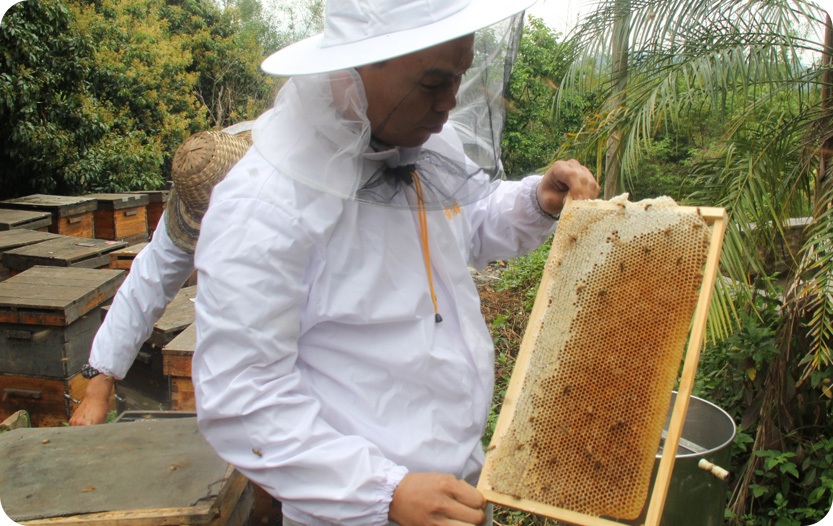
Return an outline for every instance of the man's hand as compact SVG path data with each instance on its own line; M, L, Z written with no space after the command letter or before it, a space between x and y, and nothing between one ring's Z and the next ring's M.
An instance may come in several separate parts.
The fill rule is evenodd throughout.
M112 377L100 374L90 379L83 398L80 405L73 413L69 422L71 426L91 425L104 423L106 420L109 404L110 397L113 391L114 385L114 381Z
M556 161L548 170L540 181L536 190L536 194L539 204L544 211L552 215L558 215L563 208L568 194L574 199L595 199L599 194L600 188L593 175L587 168L574 159L566 161Z
M471 485L450 475L439 473L408 473L394 492L389 511L389 520L403 526L422 526L459 525L463 524L478 525L484 523L486 502L483 496Z

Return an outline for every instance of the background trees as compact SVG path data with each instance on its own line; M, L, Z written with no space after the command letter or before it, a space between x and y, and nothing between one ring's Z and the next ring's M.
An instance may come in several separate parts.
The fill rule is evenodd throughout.
M570 95L559 113L554 112L555 94L568 69L567 52L564 43L559 41L560 35L545 25L541 18L528 17L519 47L518 54L506 92L507 120L502 142L504 168L509 178L519 178L539 171L546 166L564 142L568 133L577 131L582 121L582 112L588 104L586 98Z
M71 12L59 1L23 2L15 5L3 19L0 29L0 116L4 125L0 130L0 175L4 183L0 192L8 197L24 194L37 189L62 193L72 191L72 182L85 173L88 162L84 155L88 145L100 139L106 124L98 122L88 80L92 66L94 48L92 40L75 27Z
M220 128L255 117L272 102L276 89L275 81L258 69L263 56L278 46L269 18L264 16L257 0L232 1L222 8L210 0L26 0L9 8L0 26L0 119L7 124L0 132L3 148L0 152L0 199L39 192L69 194L86 192L160 188L169 177L170 160L177 146L190 134L209 127Z

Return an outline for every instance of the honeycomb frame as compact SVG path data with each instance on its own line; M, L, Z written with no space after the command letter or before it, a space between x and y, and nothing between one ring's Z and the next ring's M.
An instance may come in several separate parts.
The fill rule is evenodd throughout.
M558 293L551 290L561 274L569 274L569 270L557 269L558 264L576 265L559 255L559 246L564 253L580 234L575 218L578 213L602 218L667 210L694 219L691 226L698 229L697 222L707 225L711 232L705 232L705 264L700 263L702 279L694 293L694 305L681 344L677 336L678 354L671 357L672 380L680 380L677 399L672 411L665 448L650 495L645 475L652 472L658 441L652 444L650 437L659 437L665 422L671 388L660 387L659 393L647 392L656 407L665 407L660 417L640 424L650 426L648 444L654 449L647 454L642 447L636 462L639 473L639 518L648 526L659 524L675 458L675 452L681 435L703 339L708 308L717 274L717 266L725 230L726 214L722 208L679 207L668 198L632 203L622 196L610 201L579 201L566 206L549 256L526 332L521 347L478 485L479 489L489 501L582 526L598 526L620 524L617 520L635 519L633 496L626 513L618 515L603 507L583 506L568 498L554 498L545 494L565 491L551 476L557 471L547 469L546 463L566 465L573 475L571 489L579 482L586 486L578 492L590 495L606 491L601 485L594 487L593 470L610 461L590 450L585 451L565 449L567 458L558 458L557 454L542 460L548 450L538 443L549 440L548 447L559 444L538 431L524 432L522 428L546 425L525 423L546 419L547 414L530 408L532 399L542 399L540 378L553 380L539 370L545 365L533 355L554 297ZM562 433L576 433L574 426L597 417L603 422L602 414L609 408L606 403L595 407L570 407L576 417ZM581 294L604 295L606 290L592 287L593 282L573 282L578 305ZM628 422L614 419L609 432L622 434ZM626 394L615 390L610 393L609 407L613 407ZM510 455L518 464L515 473L507 472L507 459ZM556 394L568 399L570 386L562 383ZM646 253L656 247L649 242L638 242ZM668 227L652 233L654 241L663 234L669 234ZM492 480L493 471L509 482ZM567 332L572 332L575 319L571 318ZM564 365L560 355L555 355L559 360L555 370ZM525 451L538 448L539 457ZM682 374L678 374L680 362L684 355ZM534 382L528 378L537 376L539 383ZM650 276L655 284L658 276ZM638 271L629 278L639 277ZM607 242L617 244L608 237Z

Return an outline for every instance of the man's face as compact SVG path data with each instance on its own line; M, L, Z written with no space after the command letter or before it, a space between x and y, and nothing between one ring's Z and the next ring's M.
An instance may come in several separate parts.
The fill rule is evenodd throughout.
M424 144L432 134L440 131L447 120L449 113L456 105L456 96L462 76L472 63L474 36L469 35L452 41L381 63L358 68L365 90L368 102L367 115L370 121L373 135L378 139L394 146L413 147Z

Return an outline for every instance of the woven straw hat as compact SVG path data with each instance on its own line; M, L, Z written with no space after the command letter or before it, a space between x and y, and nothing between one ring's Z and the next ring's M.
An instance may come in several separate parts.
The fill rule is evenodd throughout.
M252 144L250 129L245 129L234 135L221 131L204 131L193 135L183 142L175 154L172 165L173 187L167 204L166 227L168 235L179 248L193 254L198 239L201 220L207 209L212 190L246 152Z
M265 59L261 66L265 72L275 75L305 75L346 69L379 62L431 47L475 32L521 12L531 6L536 0L326 0L325 19L323 32L281 49Z

